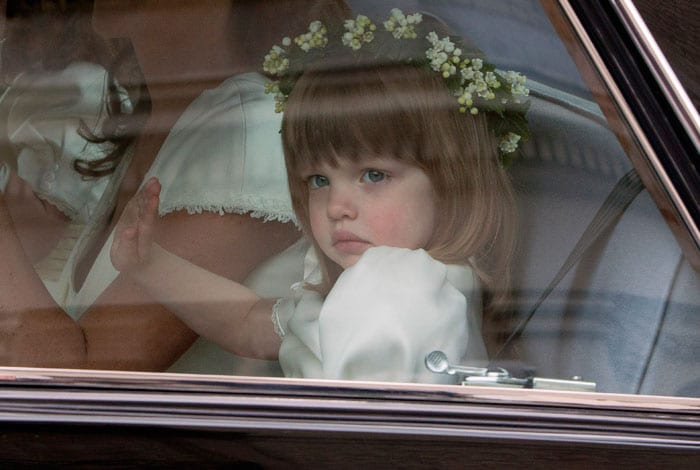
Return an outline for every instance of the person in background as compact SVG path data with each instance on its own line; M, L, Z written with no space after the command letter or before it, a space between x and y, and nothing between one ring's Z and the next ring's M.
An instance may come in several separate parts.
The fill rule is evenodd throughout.
M3 90L0 100L0 188L11 215L15 229L26 254L46 287L57 302L65 301L66 285L61 280L61 273L82 229L90 220L112 174L113 168L89 168L118 150L126 137L115 132L104 132L109 116L116 113L129 114L134 110L128 93L108 70L119 55L128 57L124 42L104 40L92 31L91 18L92 0L57 1L7 0L2 11L5 29L0 68Z
M142 123L140 113L134 113L133 140L118 159L110 161L115 170L91 219L80 236L63 272L68 286L65 303L57 303L48 294L32 266L25 257L4 198L0 196L0 337L0 364L9 365L160 371L176 366L176 370L194 372L241 371L234 356L199 343L196 334L138 284L115 270L108 259L112 233L128 202L148 177L157 176L163 184L160 230L156 238L161 245L194 264L232 280L245 283L264 296L286 292L290 283L301 278L300 264L306 248L295 244L299 238L289 199L279 133L280 117L273 112L273 98L263 92L265 79L260 73L259 56L274 43L281 30L303 27L311 18L344 16L348 7L340 0L244 1L199 0L130 2L127 9L122 2L96 0L93 12L93 26L104 38L128 38L137 57L147 93L138 102L150 110ZM269 368L255 368L243 372L269 374ZM122 80L127 90L134 87Z

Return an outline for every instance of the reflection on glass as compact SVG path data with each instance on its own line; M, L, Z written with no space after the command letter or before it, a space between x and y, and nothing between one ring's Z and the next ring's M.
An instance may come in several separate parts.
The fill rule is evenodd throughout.
M1 323L2 364L412 382L462 383L460 374L436 374L425 368L425 355L438 349L456 365L555 379L579 377L597 384L597 391L697 396L698 275L685 260L653 201L644 191L601 236L538 307L519 338L498 354L510 332L531 310L617 182L633 167L537 1L339 1L240 2L126 3L106 1L40 2L9 1L2 53L2 183L0 255L0 305L10 320Z

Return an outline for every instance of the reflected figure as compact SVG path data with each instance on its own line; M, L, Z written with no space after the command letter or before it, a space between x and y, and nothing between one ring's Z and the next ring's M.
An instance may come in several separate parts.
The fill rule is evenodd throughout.
M264 78L258 74L260 54L273 43L265 37L284 27L308 23L306 15L334 16L347 10L340 1L255 2L191 1L128 3L96 0L92 26L106 38L126 38L133 47L145 82L141 84L124 79L119 82L128 90L146 89L137 103L147 114L115 108L104 126L119 129L118 123L128 122L125 135L133 136L133 143L120 147L122 154L101 163L114 170L91 219L81 234L62 274L66 292L65 303L54 302L23 253L4 195L0 200L0 255L5 261L0 269L0 364L11 365L102 368L139 370L166 370L192 346L198 336L134 281L117 273L109 261L110 236L126 205L147 176L156 176L164 182L160 229L156 237L160 244L196 265L256 289L277 292L299 278L303 246L291 246L299 237L288 196L279 133L280 119L269 108L274 99L264 93ZM229 373L237 371L235 357L205 348L186 354L184 370L214 372L224 366Z
M82 0L71 2L40 2L28 0L8 0L2 11L5 27L0 70L4 90L0 98L0 121L3 125L0 135L0 189L11 213L14 225L25 252L56 301L62 303L65 293L58 282L68 256L82 228L90 219L111 175L111 169L104 168L100 171L86 171L81 166L98 163L117 150L115 143L104 137L103 129L112 108L118 106L124 114L132 111L132 104L127 92L107 70L119 53L120 42L103 40L93 32L90 20L92 0Z

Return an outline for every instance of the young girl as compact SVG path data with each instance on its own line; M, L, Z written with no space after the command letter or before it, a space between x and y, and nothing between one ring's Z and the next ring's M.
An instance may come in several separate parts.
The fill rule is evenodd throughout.
M345 22L345 32L329 32L321 23L312 23L309 32L291 40L287 38L266 57L265 70L280 80L269 85L284 116L281 130L292 202L299 223L313 244L305 259L305 280L292 286L288 299L262 299L248 289L190 264L153 243L160 185L151 179L131 203L117 229L111 253L113 265L133 278L166 304L194 330L240 355L279 360L286 377L434 382L451 381L450 377L431 374L424 366L424 357L433 350L443 350L452 360L476 363L487 359L481 333L482 285L498 295L507 283L507 261L512 248L512 194L502 160L516 148L515 128L525 134L522 78L514 73L500 74L474 54L468 55L449 38L438 38L434 26L427 30L420 15L406 15L395 9L382 32L364 16Z

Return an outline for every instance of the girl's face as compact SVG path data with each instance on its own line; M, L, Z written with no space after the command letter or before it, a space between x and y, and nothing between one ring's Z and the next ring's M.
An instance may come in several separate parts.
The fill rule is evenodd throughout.
M309 215L312 234L322 251L333 261L344 269L353 265L368 248L375 246L388 246L413 249L425 248L432 236L436 217L435 202L432 185L427 175L420 169L392 158L379 157L359 160L339 159L337 168L325 163L319 167L309 168L302 174L309 187Z

